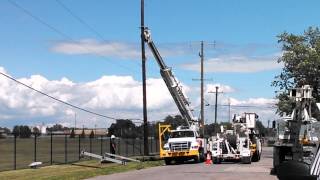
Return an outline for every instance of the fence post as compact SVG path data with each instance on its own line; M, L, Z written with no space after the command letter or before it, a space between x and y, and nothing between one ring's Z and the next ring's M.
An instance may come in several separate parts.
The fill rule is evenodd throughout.
M142 143L141 139L139 139L139 143L140 155L142 155L141 143Z
M78 140L78 148L79 162L81 158L81 136L79 133Z
M17 136L18 135L14 134L14 170L16 170L16 140Z
M50 163L52 166L53 162L53 148L52 150L53 146L53 135L51 131L50 136Z
M127 157L128 155L128 139L123 142L125 142L125 146L126 150L125 149L126 155Z
M118 145L118 154L121 155L120 153L121 145L121 138L119 138Z
M150 137L150 146L151 144L150 151L152 154L153 150L153 137Z
M89 141L90 145L89 143L90 149L90 153L92 153L92 139L93 138L89 137ZM92 159L92 157L89 158Z
M103 136L101 134L100 139L100 147L101 157L103 154L103 138L102 140Z
M157 153L159 148L158 147L158 139L157 138L155 139L156 145L156 151ZM161 151L159 151L159 152L160 152Z
M92 139L93 138L89 137L89 141L90 153L92 153Z
M36 151L37 145L37 141L36 143L37 137L35 133L34 134L34 162L38 161L37 160L36 156L37 158L37 149Z
M65 163L67 163L67 134L65 134Z
M134 157L135 153L135 140L136 139L132 138L132 154Z

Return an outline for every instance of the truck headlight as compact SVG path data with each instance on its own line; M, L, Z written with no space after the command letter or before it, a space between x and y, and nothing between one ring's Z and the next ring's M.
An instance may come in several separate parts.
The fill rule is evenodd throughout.
M170 150L169 145L167 142L165 145L164 143L163 150L167 150L166 151Z

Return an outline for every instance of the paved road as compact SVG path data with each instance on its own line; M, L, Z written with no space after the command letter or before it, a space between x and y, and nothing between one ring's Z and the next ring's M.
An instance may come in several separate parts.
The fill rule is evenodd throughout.
M156 167L140 170L133 171L122 173L115 174L104 176L100 176L90 179L93 180L103 180L107 179L118 180L167 180L171 179L176 180L193 180L197 179L206 180L243 180L241 179L250 180L277 180L276 176L270 175L270 169L272 166L272 148L265 147L263 150L263 155L260 161L250 164L230 163L226 164L226 163L215 165L205 165L204 163L196 164L187 164L164 166Z

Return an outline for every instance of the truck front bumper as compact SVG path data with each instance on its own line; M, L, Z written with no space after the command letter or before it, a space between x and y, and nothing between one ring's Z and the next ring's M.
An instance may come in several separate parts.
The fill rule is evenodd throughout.
M178 157L184 157L199 156L199 151L197 150L190 150L188 151L174 151L176 152L170 151L164 151L160 152L160 157L163 158Z

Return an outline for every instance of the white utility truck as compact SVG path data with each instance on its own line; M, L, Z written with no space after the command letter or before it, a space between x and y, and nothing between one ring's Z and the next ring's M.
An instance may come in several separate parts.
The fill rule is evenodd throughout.
M212 153L213 163L220 163L223 161L240 161L244 163L251 163L251 161L259 161L261 154L262 150L261 146L261 142L255 129L256 123L258 116L254 113L245 113L241 116L234 116L232 126L234 130L225 130L221 125L221 133L217 133L217 136L211 138L211 141L209 141L209 148Z
M175 103L178 108L180 113L185 121L187 126L180 126L175 130L171 130L171 125L159 125L159 131L160 157L164 159L166 164L171 164L174 160L175 162L179 161L182 162L185 160L193 159L196 161L200 161L204 159L205 147L206 143L204 139L199 136L199 121L193 116L188 99L182 90L182 86L172 72L171 68L167 66L163 60L152 39L151 38L151 34L148 28L144 27L144 39L153 54L155 59L159 66L161 75Z

